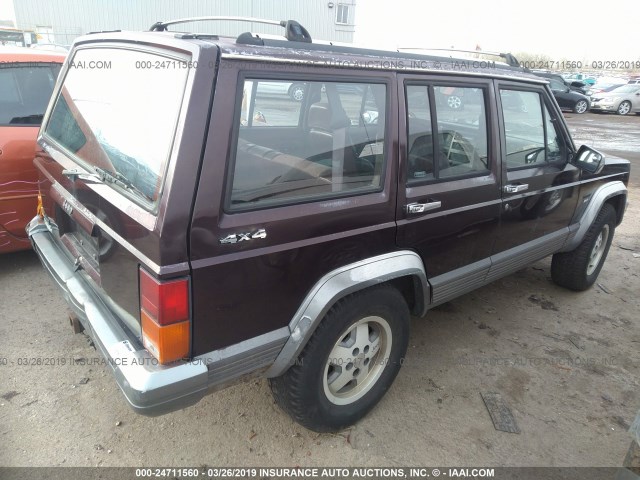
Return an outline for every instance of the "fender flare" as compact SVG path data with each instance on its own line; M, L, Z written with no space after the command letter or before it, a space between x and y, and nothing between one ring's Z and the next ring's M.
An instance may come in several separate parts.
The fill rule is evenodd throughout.
M560 251L565 252L571 251L578 247L606 201L617 196L623 196L622 212L618 212L618 226L622 220L627 200L627 189L622 181L612 181L601 186L591 194L585 197L583 204L579 206L569 228L572 232L568 238Z
M418 311L424 316L430 296L430 290L423 262L417 253L406 250L376 256L341 267L328 273L317 282L304 299L300 307L289 324L289 337L273 364L264 375L270 378L282 375L289 367L293 365L329 309L340 299L354 292L398 278L409 276L413 277Z

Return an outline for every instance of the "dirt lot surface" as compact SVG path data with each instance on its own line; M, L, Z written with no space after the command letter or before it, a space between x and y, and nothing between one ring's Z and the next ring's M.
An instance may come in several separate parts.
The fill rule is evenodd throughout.
M550 258L429 312L424 319L414 319L407 360L392 388L373 412L356 426L339 434L314 434L297 425L275 406L265 380L242 384L211 395L189 409L156 418L138 416L129 409L112 376L82 335L73 335L66 316L64 302L32 252L0 256L0 466L296 466L484 465L489 466L619 466L632 440L627 430L640 406L640 257L640 207L640 116L566 115L577 144L585 143L633 161L630 200L624 223L617 229L609 256L595 288L577 294L557 287L550 281ZM506 433L495 430L480 392L499 392L512 411L521 433ZM66 361L66 365L24 365L35 360Z

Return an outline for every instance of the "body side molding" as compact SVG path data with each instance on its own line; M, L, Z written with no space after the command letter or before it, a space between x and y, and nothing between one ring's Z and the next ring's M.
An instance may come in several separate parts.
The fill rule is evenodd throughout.
M336 301L343 297L362 289L397 278L409 276L413 277L416 296L417 310L424 315L429 298L429 287L422 259L413 251L399 251L366 259L337 269L327 274L318 281L307 295L289 325L290 336L274 363L266 373L265 377L276 377L282 374L293 364L326 313Z
M484 259L438 276L430 278L429 281L432 287L432 301L428 308L432 308L471 291L484 285L487 274L491 266L491 258Z

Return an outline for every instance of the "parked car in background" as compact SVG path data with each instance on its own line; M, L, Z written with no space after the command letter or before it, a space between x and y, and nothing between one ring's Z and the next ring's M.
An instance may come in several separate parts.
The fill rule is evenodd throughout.
M571 90L572 90L585 95L590 96L592 92L592 86L588 84L581 81L573 81L568 84Z
M453 87L439 87L435 89L435 97L438 104L445 105L449 108L455 110L460 109L464 107L464 89L457 88Z
M640 84L628 84L615 88L608 92L599 93L592 98L592 108L594 112L615 112L620 115L626 115L630 113L640 114Z
M569 81L571 80L566 80L558 73L553 72L545 70L531 70L534 74L550 80L553 79L567 86L572 90L587 96L591 96L591 85L577 80Z
M32 217L37 204L38 189L37 184L37 175L33 162L35 151L35 143L40 125L54 87L58 73L65 58L63 54L19 47L0 47L0 253L4 253L26 249L30 249L31 245L25 233L25 226Z
M625 83L596 83L591 90L591 97L599 93L606 92L608 92L620 86L625 85Z
M35 43L37 44L32 44L30 48L38 50L42 50L58 52L65 54L69 52L70 46L61 44L51 43Z
M288 95L293 100L300 102L304 99L306 85L301 82L268 82L261 84L255 94L266 96L269 95L281 96L279 95Z
M565 110L570 110L578 114L582 114L589 111L591 103L589 97L576 91L572 91L570 87L565 83L555 79L549 79L550 87L555 98L561 108Z
M596 78L591 76L587 76L586 74L578 73L571 73L569 74L564 74L562 75L565 80L569 82L576 81L580 81L590 85L596 84Z

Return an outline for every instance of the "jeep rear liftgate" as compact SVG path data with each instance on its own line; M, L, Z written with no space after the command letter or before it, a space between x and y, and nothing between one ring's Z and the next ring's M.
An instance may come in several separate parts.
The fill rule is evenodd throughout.
M41 209L28 228L35 249L61 289L75 316L109 363L124 394L135 409L146 414L158 414L196 402L209 387L207 364L183 362L191 356L192 330L191 287L186 238L208 114L218 50L214 45L199 46L170 36L158 36L154 45L140 46L138 33L126 39L110 37L93 44L91 36L77 41L43 121L35 163L40 171ZM176 171L175 161L180 155L190 160ZM209 66L205 71L189 67L198 61ZM177 235L184 240L162 245L171 235ZM182 126L192 120L194 127L183 133ZM200 94L193 98L190 89L199 86ZM169 195L178 203L167 204Z

